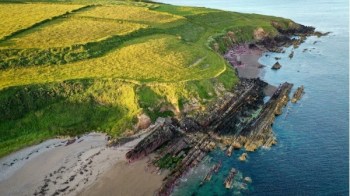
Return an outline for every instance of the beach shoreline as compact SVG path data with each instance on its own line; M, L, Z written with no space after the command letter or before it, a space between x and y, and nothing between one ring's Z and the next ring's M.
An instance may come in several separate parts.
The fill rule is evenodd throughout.
M237 71L239 78L253 79L258 78L263 78L264 69L266 69L266 65L262 65L258 60L269 50L255 46L255 45L251 48L249 44L237 44L226 52L223 56ZM264 92L266 96L272 96L275 91L277 87L269 84L264 88Z
M37 145L29 147L9 155L0 160L0 185L1 195L56 195L60 194L69 195L100 195L102 190L106 190L103 195L124 195L130 191L135 191L127 195L132 195L136 192L145 195L155 191L161 184L165 171L162 175L149 171L145 171L147 164L146 158L129 165L124 155L148 134L146 133L135 139L118 147L107 147L107 135L100 133L90 133L78 138L64 139L51 139ZM131 189L134 183L141 185L136 188ZM121 186L114 186L116 181L120 182ZM128 175L118 175L122 172L128 172ZM109 177L112 175L112 181ZM130 182L126 179L133 180Z

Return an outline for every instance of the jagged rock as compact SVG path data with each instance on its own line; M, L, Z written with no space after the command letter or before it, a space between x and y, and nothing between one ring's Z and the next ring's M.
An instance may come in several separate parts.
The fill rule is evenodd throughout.
M246 153L242 153L242 154L239 158L240 161L246 161L248 154Z
M272 69L277 70L281 68L282 67L278 61L272 66L271 70Z
M214 149L215 149L216 145L215 142L211 141L208 146L210 149L210 151Z
M248 142L250 143L246 143L245 146L244 145L246 151L250 152L254 152L258 147L259 146L252 142ZM261 147L261 144L260 145Z
M298 88L295 92L292 99L291 100L292 103L296 103L297 101L301 99L301 98L304 93L304 87L303 85L299 87Z
M289 98L288 96L293 85L288 83L283 83L285 84L280 85L270 99L264 106L259 115L253 120L241 131L240 136L236 139L242 143L247 151L255 151L258 147L263 146L270 146L276 143L274 134L271 127L276 115L280 115L283 107L287 104Z
M189 117L187 117L183 118L180 122L180 125L181 129L182 129L187 132L200 131L202 128L194 119Z
M242 146L238 141L234 141L232 144L233 148L236 149L240 149Z
M267 84L259 79L241 79L240 83L236 86L234 92L225 96L223 100L217 102L213 107L209 107L208 110L207 115L201 116L198 118L198 122L202 127L211 129L221 134L236 133L242 128L241 116L244 116L246 112L250 109L255 109L259 105L263 104L263 98L264 96L263 89Z
M193 136L196 138L195 141L196 145L190 149L186 156L182 159L181 163L177 165L177 167L173 169L169 176L167 177L162 186L158 192L158 195L162 196L165 195L169 195L175 184L178 179L191 168L197 166L200 161L204 158L206 154L212 150L212 142L209 138L208 135L204 135L200 137Z
M228 155L226 156L231 156L233 151L233 147L234 146L230 145L227 150L226 154Z
M149 154L155 150L157 148L166 142L174 138L180 133L177 128L177 127L173 125L173 121L169 119L161 119L160 117L155 125L152 129L150 134L136 145L132 150L126 153L126 158L130 161L132 161L143 157Z

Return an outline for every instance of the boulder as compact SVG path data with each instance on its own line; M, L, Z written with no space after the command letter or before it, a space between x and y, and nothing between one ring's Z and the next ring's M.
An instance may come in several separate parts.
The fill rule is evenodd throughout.
M272 66L271 70L272 69L277 70L281 68L282 67L278 61Z
M246 153L242 153L242 154L239 158L240 161L246 161L248 154Z
M245 183L251 183L252 181L253 180L249 177L245 177L244 180Z

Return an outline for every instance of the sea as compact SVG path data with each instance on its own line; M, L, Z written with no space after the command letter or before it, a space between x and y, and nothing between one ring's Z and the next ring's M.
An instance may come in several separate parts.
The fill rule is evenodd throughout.
M181 179L173 192L173 196L250 195L308 195L312 196L327 195L349 195L349 0L204 0L161 0L161 2L175 5L196 6L248 13L255 13L289 18L301 24L315 27L317 31L326 32L332 32L327 36L318 38L314 36L308 38L298 49L286 48L286 53L266 53L260 58L260 63L266 66L261 74L261 78L271 84L276 85L286 81L294 84L293 91L300 85L304 85L305 93L301 100L295 104L289 103L281 116L277 117L273 125L273 129L276 134L278 144L268 149L262 149L249 154L246 162L239 162L238 157L243 151L235 151L231 157L226 157L225 153L219 149L213 152L197 167L193 169ZM199 184L211 166L220 160L222 160L222 167L217 175L214 175L210 181L201 186ZM233 166L240 172L236 176L232 189L224 189L223 181ZM269 68L276 62L275 57L280 57L281 70L276 71ZM252 183L245 183L243 179L248 176L252 179ZM294 57L290 59L288 55L294 49Z

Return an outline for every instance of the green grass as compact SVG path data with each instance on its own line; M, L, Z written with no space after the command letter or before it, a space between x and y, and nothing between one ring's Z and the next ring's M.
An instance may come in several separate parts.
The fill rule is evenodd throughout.
M188 114L199 112L225 91L232 89L238 80L233 69L225 61L220 54L234 43L253 41L255 30L261 27L268 36L274 36L279 33L271 24L272 20L283 28L290 28L296 24L287 19L251 14L244 14L201 8L186 7L137 2L119 1L83 1L75 0L68 2L49 1L44 5L53 9L52 15L43 18L55 16L61 13L60 9L54 10L54 6L83 7L75 4L93 5L46 20L27 17L25 25L8 31L11 25L15 26L19 20L15 17L13 21L7 20L6 35L10 35L0 42L0 157L24 147L58 135L75 135L95 130L107 133L114 137L120 137L126 129L134 129L133 125L137 122L137 114L146 113L154 121L161 116L180 116L185 109ZM6 9L7 14L14 14L29 7L42 6L42 4L16 4L16 10L12 9L13 4L2 3L1 7ZM170 167L178 162L169 157L169 160L162 160L164 167ZM196 103L198 107L193 111L187 111L189 103ZM6 16L2 13L0 19Z
M92 18L85 18L72 17L68 18L57 20L51 25L47 25L43 27L39 28L33 29L29 32L8 41L1 44L8 48L55 48L64 47L96 41L115 35L125 35L137 30L141 28L146 28L146 25L128 22L121 21L105 20L96 20Z
M46 4L0 4L0 11L1 9L0 16L1 19L0 24L1 28L0 29L0 39L11 34L12 33L22 29L30 27L35 24L47 19L49 19L55 16L61 15L67 12L83 7L82 5L68 5L60 4L62 5Z

